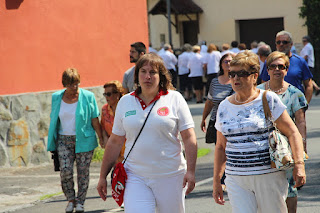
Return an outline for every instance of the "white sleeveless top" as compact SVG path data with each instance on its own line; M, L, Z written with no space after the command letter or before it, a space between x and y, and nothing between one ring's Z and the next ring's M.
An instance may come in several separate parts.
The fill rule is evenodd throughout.
M60 123L59 130L59 134L62 135L76 135L76 131L75 126L76 125L75 118L76 110L78 101L74 103L70 104L65 103L62 99L61 102L59 114Z

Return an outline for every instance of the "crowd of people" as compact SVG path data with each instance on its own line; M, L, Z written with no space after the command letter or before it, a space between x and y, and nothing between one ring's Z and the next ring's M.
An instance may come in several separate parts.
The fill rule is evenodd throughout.
M107 102L101 109L101 116L93 93L79 87L80 83L80 75L75 68L69 68L63 72L62 83L65 88L52 95L52 107L48 141L48 151L57 151L60 162L60 172L62 189L68 201L66 212L84 212L84 205L89 182L89 169L94 149L99 145L105 150L102 162L99 182L97 188L100 197L105 201L107 194L107 176L117 163L128 157L124 166L127 176L124 198L124 207L126 212L185 212L185 196L195 188L195 170L197 154L197 145L194 122L187 103L195 97L197 103L205 102L200 129L206 133L205 143L215 143L213 189L213 197L216 203L224 205L223 191L227 191L233 212L286 212L293 213L297 211L297 188L306 184L306 177L303 156L303 151L307 152L307 146L305 112L311 100L314 89L316 95L320 94L320 89L312 78L315 73L313 49L308 36L303 37L304 47L299 55L291 52L293 44L292 36L289 32L281 31L275 37L276 51L272 52L271 47L263 42L252 42L250 51L244 43L231 42L231 46L225 42L220 49L214 43L207 46L204 41L199 45L184 44L180 54L176 56L170 44L166 44L158 51L149 47L149 54L143 42L136 42L130 45L130 62L135 64L124 73L123 81L113 80L104 84L104 96ZM287 137L292 149L295 164L293 170L281 171L272 168L269 153L268 135L272 124L265 119L262 104L263 91L268 91L266 96L277 127ZM74 195L73 166L76 160L78 179L78 195ZM205 121L211 112L208 125Z

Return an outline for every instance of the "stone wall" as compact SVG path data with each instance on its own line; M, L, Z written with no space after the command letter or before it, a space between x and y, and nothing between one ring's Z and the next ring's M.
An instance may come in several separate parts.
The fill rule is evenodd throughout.
M51 154L46 151L48 131L49 127L51 107L51 94L54 92L42 92L40 93L32 93L7 96L0 96L0 167L14 167L21 166L38 165L52 161L51 160ZM100 110L103 105L106 101L102 94L104 90L102 87L95 87L91 88L85 88L95 93L96 99Z

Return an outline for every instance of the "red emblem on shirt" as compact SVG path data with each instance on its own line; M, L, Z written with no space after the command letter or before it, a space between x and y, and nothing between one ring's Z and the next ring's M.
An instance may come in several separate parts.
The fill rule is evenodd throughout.
M168 107L162 107L157 110L158 115L163 116L167 116L169 114L169 110Z

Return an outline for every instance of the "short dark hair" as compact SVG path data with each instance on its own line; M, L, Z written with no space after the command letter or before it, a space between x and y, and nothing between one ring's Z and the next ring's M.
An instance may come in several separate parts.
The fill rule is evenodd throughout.
M246 50L247 48L245 43L240 43L238 46L239 49L242 50Z
M221 58L219 62L219 67L220 69L218 73L218 76L224 75L224 71L222 67L222 64L225 58L229 56L231 56L233 59L234 55L234 54L230 52L225 54L221 57Z
M130 47L134 47L136 51L140 54L140 53L144 53L145 55L146 51L146 47L144 43L140 42L136 42L130 45L132 46Z
M233 41L232 40L231 45L233 48L237 48L238 46L238 42L237 41Z
M64 87L66 87L75 83L80 83L80 75L77 70L76 68L68 68L63 72L62 77L62 83Z
M306 35L308 36L304 36L303 39L304 40L308 40L306 41L311 42L311 40L310 36Z

